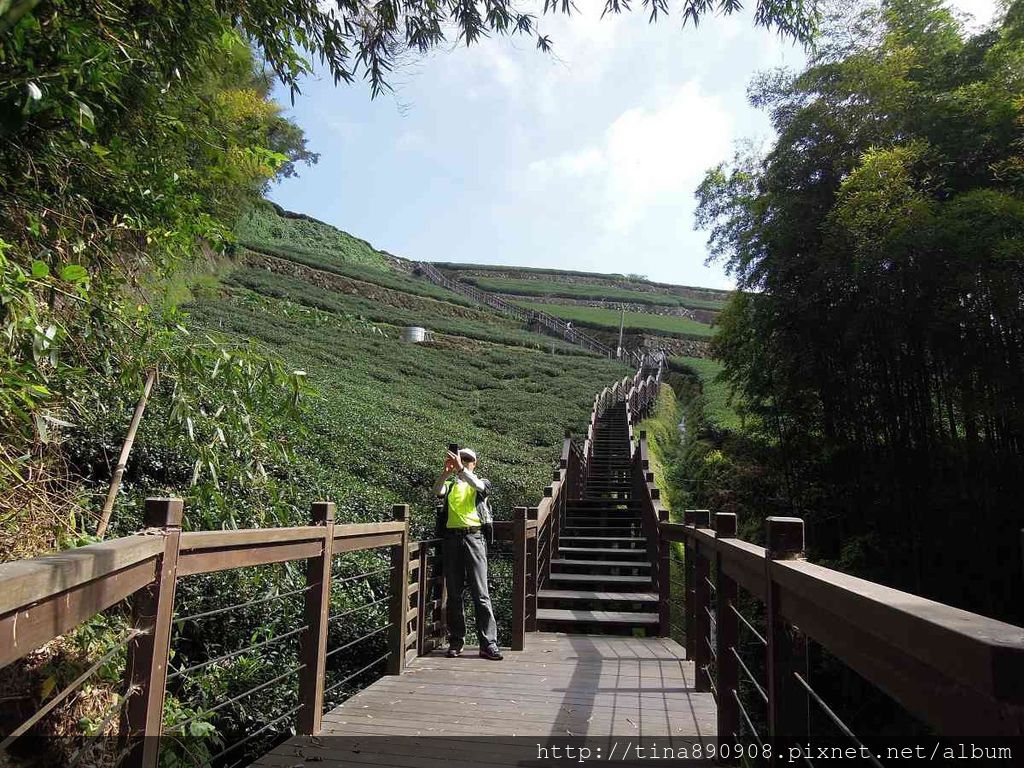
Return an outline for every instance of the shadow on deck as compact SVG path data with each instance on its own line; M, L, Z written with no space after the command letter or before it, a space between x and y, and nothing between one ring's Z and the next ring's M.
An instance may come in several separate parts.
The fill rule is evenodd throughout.
M317 737L292 737L252 765L266 767L366 765L424 767L538 764L539 745L588 747L592 758L611 759L610 751L643 744L680 748L695 742L714 743L717 713L712 695L693 691L693 663L685 660L685 649L670 639L536 633L529 636L527 651L508 652L504 662L491 662L470 654L458 659L446 659L441 651L412 661L403 675L384 677L324 716L323 733Z

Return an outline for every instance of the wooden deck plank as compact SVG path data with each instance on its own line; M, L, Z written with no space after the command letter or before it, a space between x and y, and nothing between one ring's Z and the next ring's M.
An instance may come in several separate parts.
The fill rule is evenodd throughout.
M323 768L393 766L397 768L427 768L513 766L537 756L530 754L541 743L594 743L611 738L714 741L717 710L712 695L693 691L694 665L685 659L685 650L670 639L530 633L525 652L507 652L504 662L492 662L469 654L453 660L439 652L413 660L403 675L384 677L323 716L323 733L316 738L293 737L252 765L266 768L302 765L310 761Z

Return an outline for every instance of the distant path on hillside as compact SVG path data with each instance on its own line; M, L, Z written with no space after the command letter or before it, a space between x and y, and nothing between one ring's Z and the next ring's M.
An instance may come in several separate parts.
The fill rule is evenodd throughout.
M547 313L518 306L509 302L498 296L461 282L450 279L434 266L424 262L417 262L414 267L414 273L450 290L459 293L500 312L526 322L536 322L564 340L577 344L589 350L608 357L616 358L616 351L591 336L571 327L567 322ZM636 350L623 353L627 360L638 363L640 356Z

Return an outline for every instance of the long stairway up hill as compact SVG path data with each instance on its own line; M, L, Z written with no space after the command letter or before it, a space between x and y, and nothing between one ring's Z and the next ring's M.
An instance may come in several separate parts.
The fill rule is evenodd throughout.
M537 623L540 630L614 634L655 633L658 625L658 598L647 541L643 533L637 503L632 499L631 452L625 402L607 409L597 420L587 480L580 498L569 503L548 580L538 592Z

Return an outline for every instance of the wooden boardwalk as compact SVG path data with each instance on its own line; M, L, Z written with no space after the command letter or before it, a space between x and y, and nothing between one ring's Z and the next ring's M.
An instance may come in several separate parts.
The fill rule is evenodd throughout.
M716 736L716 709L712 694L693 691L693 663L685 660L685 649L670 639L543 633L530 633L525 652L507 652L503 663L480 659L472 648L460 659L447 659L442 652L412 660L403 675L384 677L324 716L323 734L318 737L293 737L252 765L277 768L312 765L322 768L356 765L427 767L514 765L537 760L537 744L603 746L605 759L615 739L625 744L656 741L659 746L696 741L712 743Z

